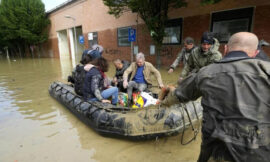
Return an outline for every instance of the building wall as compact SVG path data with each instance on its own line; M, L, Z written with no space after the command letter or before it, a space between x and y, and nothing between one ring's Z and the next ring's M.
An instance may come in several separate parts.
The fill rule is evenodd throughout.
M153 43L146 27L141 19L136 16L138 15L127 12L117 19L114 16L107 14L108 10L101 0L77 0L77 1L56 11L49 14L49 17L51 21L49 42L54 42L46 44L48 49L53 49L53 57L59 57L59 53L57 41L55 41L56 37L56 32L68 28L72 28L74 25L73 20L65 18L65 15L69 15L76 18L76 26L82 26L83 34L85 38L85 48L89 48L87 41L87 34L90 32L98 32L98 43L100 44L105 48L104 55L107 59L111 60L118 58L130 60L130 47L119 47L117 43L117 28L122 27L131 26L137 29L137 41L133 44L138 46L140 51L146 54L146 59L155 64L155 56L150 55L149 48ZM217 4L213 5L201 6L199 2L201 0L190 0L186 8L176 9L171 9L169 13L169 18L183 18L182 35L182 39L188 36L194 37L196 43L199 44L202 33L210 30L211 18L211 13L221 11L241 8L250 7L255 7L252 26L252 32L258 35L259 39L263 39L270 42L270 0L224 0ZM182 47L181 45L168 45L163 48L161 53L162 63L164 65L169 66L173 61ZM270 49L265 48L266 53L270 54ZM223 44L221 44L220 50L223 51Z

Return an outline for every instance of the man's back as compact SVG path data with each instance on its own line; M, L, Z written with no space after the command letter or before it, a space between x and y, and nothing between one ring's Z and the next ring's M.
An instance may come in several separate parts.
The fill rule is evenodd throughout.
M209 107L218 112L223 116L227 116L225 120L229 119L230 121L240 119L245 120L246 123L250 122L255 123L266 122L270 125L270 113L269 109L270 99L270 63L268 62L255 59L245 58L237 60L237 58L232 59L228 56L223 59L218 63L213 64L201 69L197 77L198 79L195 85L200 85L200 90L203 95L202 104Z
M207 112L204 128L211 137L222 139L224 142L232 144L232 147L228 147L229 150L238 150L242 146L249 149L257 149L260 147L269 147L270 127L270 112L269 108L270 100L270 62L262 61L255 59L247 59L234 61L226 58L219 63L210 65L201 71L198 76L199 80L197 84L199 84L203 95L202 104ZM234 153L233 155L240 161L247 161L248 157L252 157L252 152L247 151L245 156L242 154ZM255 159L260 157L253 156ZM215 123L214 125L210 123Z
M201 69L198 74L187 78L187 80L193 80L189 83L191 88L186 88L189 92L190 96L181 95L178 91L176 94L182 98L193 98L194 99L202 95L202 105L204 109L203 116L203 125L202 129L204 141L208 141L212 138L219 139L226 143L226 147L232 155L236 161L248 161L251 157L256 161L267 161L266 159L270 157L266 150L269 149L270 143L270 111L269 107L270 101L270 63L265 61L249 58L245 53L237 51L239 52L228 53L219 63L215 63ZM252 153L257 151L261 151L260 156L251 155ZM247 149L244 154L240 151L246 148ZM178 89L182 91L183 87ZM234 55L234 57L230 57L230 55Z
M215 63L203 68L196 74L192 74L183 81L175 91L175 94L178 98L180 102L184 102L195 99L202 96L203 115L201 152L198 161L204 162L210 159L217 160L244 162L254 161L259 162L268 162L270 158L270 108L270 63L265 61L254 58L258 52L257 48L258 44L258 39L255 34L247 32L240 32L233 35L225 46L224 51L225 55L223 59L217 63Z

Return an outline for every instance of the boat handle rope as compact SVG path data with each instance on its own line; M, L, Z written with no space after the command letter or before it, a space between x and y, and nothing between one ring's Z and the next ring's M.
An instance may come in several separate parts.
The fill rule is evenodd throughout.
M200 125L199 124L198 129L195 129L193 125L192 120L191 120L189 112L188 112L186 104L182 103L184 104L181 104L183 108L183 109L181 109L182 118L183 122L183 127L181 139L181 143L182 145L186 145L193 141L194 140L195 140L199 132ZM192 128L192 130L194 133L193 139L192 137L189 141L188 141L185 143L183 142L185 130L185 119L183 110L184 109L186 113L188 117L188 119ZM199 120L199 119L196 109L194 102L192 102L192 103L194 110L197 120Z

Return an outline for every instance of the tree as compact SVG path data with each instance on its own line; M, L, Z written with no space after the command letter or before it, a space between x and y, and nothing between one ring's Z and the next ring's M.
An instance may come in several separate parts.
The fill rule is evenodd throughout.
M163 37L165 36L165 28L166 22L168 19L168 10L171 8L180 8L186 6L187 6L187 4L186 0L103 0L104 4L109 7L109 11L108 13L113 15L117 18L121 16L124 12L129 11L137 13L144 21L156 46L157 50L157 66L159 69L160 65L160 50L162 46ZM201 0L201 3L206 5L207 4L211 4L219 2L221 0Z
M0 46L7 46L14 51L19 52L21 56L26 54L25 53L27 47L29 49L30 45L38 45L48 39L48 36L46 28L50 22L45 13L45 9L44 5L41 0L2 0L0 6Z

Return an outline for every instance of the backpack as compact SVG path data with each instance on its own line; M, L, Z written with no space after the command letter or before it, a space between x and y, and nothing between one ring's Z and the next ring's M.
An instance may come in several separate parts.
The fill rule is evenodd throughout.
M82 65L77 65L75 70L74 77L74 89L76 93L77 94L81 96L83 96L83 88L84 82L86 71L84 70L84 66Z

